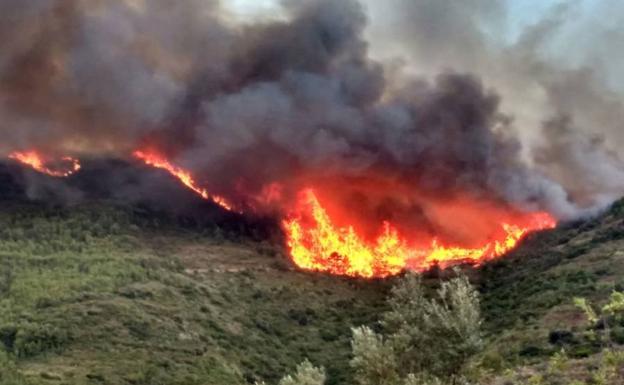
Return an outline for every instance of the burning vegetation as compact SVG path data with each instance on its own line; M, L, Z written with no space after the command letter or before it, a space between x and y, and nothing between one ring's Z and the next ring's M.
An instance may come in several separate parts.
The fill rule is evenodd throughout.
M10 159L14 160L30 167L38 172L54 177L68 177L77 172L81 169L81 165L78 159L66 156L56 159L46 157L33 150L21 152L20 151L12 152L9 156Z
M448 221L454 212L459 228L469 228L473 220L489 222L485 226L481 222L476 232L471 232L470 241L460 241L458 237L442 237L442 233L452 231L452 226L442 223L438 234L411 228L398 219L399 227L388 218L382 218L377 222L367 214L354 215L349 209L341 206L341 194L324 193L325 197L332 196L336 198L325 206L319 198L315 189L303 187L294 200L284 199L280 184L275 183L263 188L264 194L253 201L255 205L279 205L282 225L288 249L295 264L302 269L325 272L330 274L362 277L384 277L397 274L405 270L422 271L435 265L448 266L459 263L478 263L501 256L514 248L525 235L531 232L556 227L556 219L546 212L522 213L507 207L503 208L466 201L439 203L448 205L440 215L447 216ZM203 199L211 201L228 211L234 211L234 206L227 198L212 194L196 180L190 171L175 165L158 152L151 150L137 150L132 153L132 157L147 165L165 171ZM33 150L25 152L14 152L9 157L41 173L54 177L68 177L80 170L81 166L77 159L66 156L56 159L52 159ZM257 207L247 204L247 208L255 212L267 210L267 207ZM440 210L433 201L429 201L432 210Z
M410 235L406 237L389 218L381 218L378 223L368 215L353 215L348 207L342 207L340 201L355 196L348 193L342 196L330 187L325 195L334 198L327 206L336 208L331 216L326 206L321 203L314 188L302 188L294 200L283 199L279 183L273 183L262 189L269 198L253 199L253 205L247 202L246 207L255 212L266 210L268 208L253 206L262 204L279 205L279 215L285 217L281 221L288 249L294 264L303 269L356 277L376 278L399 274L403 270L423 271L437 264L444 267L460 263L479 263L501 256L515 248L519 241L530 232L554 228L557 222L553 216L545 212L523 213L506 205L496 206L463 200L456 200L445 203L426 202L449 220L456 222L456 228L462 228L469 241L444 239L442 234L433 234L417 229L407 229ZM213 195L197 181L190 171L174 165L157 151L134 151L133 156L148 165L166 171L204 199L212 201L228 211L233 211L234 205L225 197ZM359 194L363 192L370 197L376 195L365 188L370 182L357 186ZM447 233L454 230L446 223L440 223L438 231ZM367 228L377 227L377 233L373 235ZM408 192L403 191L407 200L411 198ZM438 207L447 204L448 208Z
M556 221L550 214L542 213L508 215L507 221L490 223L491 233L478 234L475 247L467 247L445 242L432 235L422 235L414 239L407 239L388 221L383 221L379 234L369 240L362 236L353 225L338 226L322 205L312 189L302 192L296 208L297 214L283 222L293 260L301 268L343 275L367 277L382 277L397 274L406 269L417 271L425 270L436 264L447 266L459 263L479 263L502 255L512 250L523 237L530 232L556 227ZM487 220L488 212L481 212L483 220ZM462 223L464 227L471 223Z
M199 186L189 171L176 166L172 164L164 157L156 152L150 151L144 151L138 150L133 153L134 157L142 161L149 166L164 170L176 178L187 187L206 200L210 200L217 204L227 211L233 211L233 206L223 197L210 194L207 189Z

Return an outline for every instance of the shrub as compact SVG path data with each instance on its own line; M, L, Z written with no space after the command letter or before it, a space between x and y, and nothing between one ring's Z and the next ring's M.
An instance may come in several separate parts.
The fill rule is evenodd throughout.
M69 337L68 333L50 325L44 324L24 324L19 326L15 335L13 350L18 357L29 357L34 356L43 352L60 349L69 341Z

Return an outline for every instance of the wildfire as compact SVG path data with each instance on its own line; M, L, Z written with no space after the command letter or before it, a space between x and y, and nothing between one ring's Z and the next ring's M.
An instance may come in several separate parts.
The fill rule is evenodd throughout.
M464 261L469 261L477 263L500 256L513 249L528 232L556 227L556 222L549 214L543 213L532 214L526 224L521 225L508 223L501 223L501 237L491 240L476 248L466 248L440 244L440 240L433 238L426 247L418 247L402 238L397 230L388 222L383 223L381 234L373 242L364 240L356 231L353 226L341 227L335 225L325 209L321 204L313 190L308 189L302 195L298 205L299 212L304 214L282 221L293 260L301 268L341 275L368 277L383 277L396 274L407 268L414 270L424 270L435 264L448 265Z
M372 238L363 236L357 227L350 224L358 220L340 223L321 203L313 189L306 189L301 194L293 210L285 210L294 213L282 222L291 256L296 265L304 269L340 275L364 277L384 277L397 274L406 269L422 271L436 264L447 266L463 262L478 263L501 256L513 249L524 236L531 232L556 227L556 220L547 213L537 213L505 216L503 221L497 216L480 218L481 222L490 220L494 225L495 231L475 247L467 247L442 241L437 237L405 237L402 231L388 221L382 222L380 231ZM210 200L229 211L233 211L233 206L226 198L213 194L196 182L191 172L173 164L163 156L153 151L138 150L133 153L134 157L153 167L167 171L187 187L206 200ZM68 156L52 159L33 150L10 153L9 158L31 167L38 172L55 177L68 177L81 170L81 163L76 159ZM275 184L265 188L258 203L266 205L283 204L281 185ZM445 204L439 213L445 218L451 215L460 215L465 202L456 206Z
M194 179L192 175L189 171L176 166L172 164L164 157L154 152L148 151L142 151L138 150L133 153L134 157L141 160L146 164L153 167L164 170L171 174L183 183L187 187L206 200L210 200L228 211L232 211L233 207L226 198L219 196L210 194L207 189L200 187Z
M23 152L17 151L9 154L9 158L31 167L38 172L55 177L68 177L79 171L81 167L79 160L68 156L61 157L60 159L47 159L34 150Z

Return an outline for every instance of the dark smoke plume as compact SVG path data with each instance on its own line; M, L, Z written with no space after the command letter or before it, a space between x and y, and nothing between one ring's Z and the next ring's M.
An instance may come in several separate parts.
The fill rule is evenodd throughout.
M365 6L354 0L284 1L280 18L235 21L218 1L130 0L4 0L0 6L0 118L1 152L33 148L48 152L127 157L137 148L151 147L165 153L177 163L193 170L214 192L242 202L252 199L271 183L281 183L288 197L312 181L352 180L373 175L385 183L425 195L449 198L459 193L499 201L527 210L545 209L563 218L572 218L604 207L624 193L624 168L621 158L602 140L590 140L588 135L624 139L613 123L624 114L618 92L609 92L590 70L559 69L538 57L539 39L565 19L563 8L528 30L509 48L492 49L483 30L496 30L504 8L497 1L389 1L391 32L367 39L380 25L373 22L371 29ZM381 40L406 49L403 64L375 58ZM530 100L531 88L514 97L511 91L531 83L538 89L537 103ZM389 195L373 208L394 207ZM420 61L422 65L416 76L408 64Z

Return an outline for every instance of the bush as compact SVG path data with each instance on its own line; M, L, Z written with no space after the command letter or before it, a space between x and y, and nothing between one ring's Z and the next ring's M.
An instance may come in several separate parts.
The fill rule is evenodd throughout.
M2 344L4 349L9 352L12 352L14 348L18 327L12 324L8 324L0 326L0 341Z
M16 331L13 350L16 355L21 358L34 356L47 351L59 350L69 341L69 337L68 333L50 325L44 324L22 324Z

